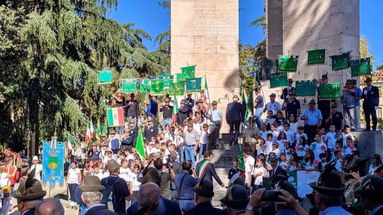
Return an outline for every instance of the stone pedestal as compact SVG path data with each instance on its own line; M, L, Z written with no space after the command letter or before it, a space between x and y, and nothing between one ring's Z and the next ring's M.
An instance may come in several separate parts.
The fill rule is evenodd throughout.
M171 71L173 74L181 72L180 68L185 66L196 65L196 77L207 77L211 100L218 100L220 108L223 112L234 93L238 93L238 89L240 85L239 74L239 47L238 0L172 0L171 7Z

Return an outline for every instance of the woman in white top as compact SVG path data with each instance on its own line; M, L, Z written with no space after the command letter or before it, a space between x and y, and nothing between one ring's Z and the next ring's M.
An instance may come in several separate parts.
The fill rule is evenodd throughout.
M78 168L76 160L71 162L71 167L68 171L67 177L68 185L70 196L70 200L74 202L76 202L75 195L75 191L77 187L80 183L82 179L81 170Z
M34 168L35 170L35 174L34 178L40 181L41 181L41 173L43 168L41 163L40 165L40 162L37 156L33 156L32 163L32 164L29 170L31 172Z

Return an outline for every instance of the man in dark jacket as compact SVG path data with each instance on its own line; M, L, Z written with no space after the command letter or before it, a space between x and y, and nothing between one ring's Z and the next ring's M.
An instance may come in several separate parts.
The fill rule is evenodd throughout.
M130 94L130 99L126 101L126 113L128 118L132 118L134 119L138 117L139 111L139 106L138 102L135 98L135 94L133 93Z
M113 205L114 212L119 215L125 215L126 213L126 199L130 194L126 181L118 176L119 174L120 165L114 160L109 160L107 164L107 168L110 174L107 178L102 179L101 183L105 188L105 189L102 194L103 194L102 203L107 205L111 202ZM110 199L110 195L111 197L113 199Z
M243 119L243 111L242 104L239 103L239 98L236 94L233 98L233 102L228 104L227 106L226 113L226 120L230 127L230 145L235 144L237 144L239 133L240 126L241 122Z
M187 100L181 100L180 106L178 114L178 123L180 124L184 124L184 121L189 117L189 113L192 111L192 107L188 104L189 103L185 101Z
M135 146L136 141L138 134L138 126L136 124L135 120L131 119L129 122L129 127L128 132L125 132L125 137L121 140L121 144L124 146Z
M101 192L105 189L105 187L101 185L101 183L100 179L96 176L85 176L84 179L84 184L80 186L80 188L82 192L81 198L88 208L86 213L84 214L87 215L116 215L115 213L107 209L107 207L103 204L101 204L102 194Z
M214 195L213 188L214 190L213 185L211 181L204 179L202 179L193 189L195 193L194 199L195 203L196 206L192 209L185 213L185 215L216 215L221 215L226 214L225 211L215 208L211 205L212 198Z
M139 203L136 203L129 207L127 211L127 215L142 215L146 214L165 215L182 215L178 204L160 196L161 190L159 186L155 183L151 182L148 182L140 186L139 195Z
M146 141L151 141L152 137L156 137L158 134L158 127L155 121L152 117L148 117L147 123L148 121L148 123L144 128L143 134Z
M376 110L379 105L379 89L375 86L372 85L372 79L368 77L369 78L366 78L365 82L368 86L363 89L363 93L361 98L364 99L363 105L363 109L365 114L366 126L366 130L369 131L370 129L370 117L371 115L373 127L372 125L372 130L376 131L377 121Z
M208 151L207 150L204 154L204 160L203 160L196 165L196 172L199 178L203 178L212 182L213 182L213 177L214 177L218 184L222 186L223 187L225 186L217 174L215 168L214 164L210 162L212 158L213 154L212 152Z

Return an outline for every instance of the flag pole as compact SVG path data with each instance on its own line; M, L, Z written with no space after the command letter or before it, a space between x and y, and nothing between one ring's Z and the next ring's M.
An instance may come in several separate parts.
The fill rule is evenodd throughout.
M207 80L206 75L204 75L205 81L205 86L207 93L209 105L209 110L210 116L212 114L211 105L210 96L207 84Z

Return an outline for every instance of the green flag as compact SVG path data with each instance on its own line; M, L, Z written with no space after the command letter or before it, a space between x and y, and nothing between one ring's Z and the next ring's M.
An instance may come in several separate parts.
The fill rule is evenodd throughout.
M141 92L146 92L150 91L151 81L150 79L141 79L139 83L140 83L139 90Z
M172 113L173 117L177 112L178 114L179 109L178 108L178 103L177 98L178 97L174 96L173 106Z
M67 145L69 149L72 149L74 144L76 144L75 138L68 132L67 133Z
M164 82L165 81L156 79L151 81L151 88L150 92L154 95L160 95L164 93Z
M147 158L146 157L145 152L144 139L141 128L138 131L137 140L136 138L136 143L135 147L138 153L141 157L143 159Z
M281 73L276 73L270 74L270 88L274 88L284 86L288 86L287 72L283 72Z
M332 60L332 70L337 70L346 69L350 67L350 55L349 53L345 53L341 55L331 56Z
M102 70L104 71L99 71L99 83L102 84L107 84L112 82L113 76L113 72L108 70Z
M252 89L248 90L245 88L243 88L242 91L242 100L243 104L246 109L245 110L244 120L248 120L249 118L253 116L253 109L254 105L253 100L253 96Z
M165 89L166 88L169 88L171 84L172 84L174 80L174 76L173 75L169 75L165 74L166 75L159 75L157 78L161 80L163 80L164 84Z
M314 96L316 95L317 85L316 87L316 82L312 81L297 81L296 84L296 96Z
M208 84L207 79L205 74L205 78L204 89L208 90Z
M319 87L319 98L322 99L339 99L341 96L341 83L339 82L335 82L333 83L321 84Z
M370 74L372 69L371 65L370 58L364 58L366 59L361 59L351 60L350 65L351 63L351 73L352 77L365 75L369 75Z
M177 80L177 82L184 82L186 79L183 73L178 73L176 74Z
M178 96L183 96L185 93L185 82L179 81L179 82L177 81L176 83L172 83L169 89L169 95Z
M290 56L282 55L278 57L278 69L279 71L290 72L296 72L297 70L298 61L298 57L294 56Z
M187 79L186 80L186 90L188 93L191 92L200 92L201 90L201 86L202 78L189 78Z
M243 148L241 144L240 145L240 149L238 163L238 168L243 171L245 171L245 166L243 152Z
M182 72L183 75L185 79L190 78L195 78L195 71L196 67L195 65L193 66L183 67L181 68Z
M322 50L314 50L308 51L308 65L319 64L324 64L325 62L325 49L320 49Z
M122 92L127 93L135 93L137 90L137 80L135 79L123 79L122 81L121 79L122 87Z

